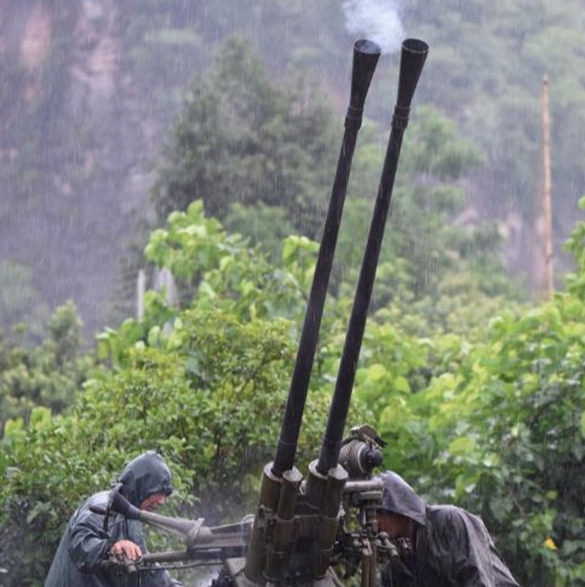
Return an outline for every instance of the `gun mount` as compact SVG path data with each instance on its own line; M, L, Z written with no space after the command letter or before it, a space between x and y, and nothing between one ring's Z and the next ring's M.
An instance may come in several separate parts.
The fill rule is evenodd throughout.
M203 526L203 520L181 520L138 510L117 493L110 502L112 511L183 536L185 551L148 554L134 564L115 560L108 563L133 572L161 563L222 564L222 570L213 587L269 587L281 585L333 587L343 585L331 566L342 567L344 578L354 576L361 568L361 587L374 587L377 583L378 565L387 561L409 545L392 542L378 530L376 512L382 498L382 481L372 476L373 469L381 464L383 442L369 425L353 428L348 439L342 440L369 306L404 133L408 123L411 102L428 53L428 45L419 39L406 39L402 46L397 100L392 119L392 126L335 388L319 457L310 464L306 481L294 464L297 444L345 198L358 131L361 125L364 103L381 50L374 42L363 40L355 43L350 100L345 120L345 130L294 370L274 461L265 466L256 514L238 524L211 528Z

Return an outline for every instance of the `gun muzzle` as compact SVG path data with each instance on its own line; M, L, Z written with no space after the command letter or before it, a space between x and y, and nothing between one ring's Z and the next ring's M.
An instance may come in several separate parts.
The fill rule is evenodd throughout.
M349 108L360 111L360 117L364 107L365 101L375 70L377 63L381 53L381 47L376 43L369 40L359 40L354 43L351 89Z
M421 40L417 39L407 39L402 43L401 56L401 61L397 97L397 105L403 108L410 108L413 97L425 62L428 55L429 49L428 44Z

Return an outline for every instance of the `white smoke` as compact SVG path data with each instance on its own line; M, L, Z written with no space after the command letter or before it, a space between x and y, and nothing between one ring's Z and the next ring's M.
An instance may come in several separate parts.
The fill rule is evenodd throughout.
M398 51L406 35L400 17L397 3L392 0L348 0L342 5L346 20L346 28L350 34L362 37L374 41L380 45L383 53L392 53Z

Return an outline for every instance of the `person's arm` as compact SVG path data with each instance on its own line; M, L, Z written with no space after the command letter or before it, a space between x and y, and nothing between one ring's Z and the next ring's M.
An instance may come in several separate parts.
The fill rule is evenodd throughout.
M116 540L110 535L105 533L103 529L103 517L92 513L87 507L83 506L70 524L69 529L70 538L69 551L70 558L80 572L93 573L97 571L100 564L108 558L110 551Z
M94 513L89 509L89 503L85 503L77 513L70 523L68 531L70 536L69 555L72 561L80 572L87 573L94 573L98 572L102 563L108 560L110 554L122 555L131 560L137 560L142 554L142 548L126 536L122 529L123 522L117 516L110 519L108 532L104 532L104 517Z

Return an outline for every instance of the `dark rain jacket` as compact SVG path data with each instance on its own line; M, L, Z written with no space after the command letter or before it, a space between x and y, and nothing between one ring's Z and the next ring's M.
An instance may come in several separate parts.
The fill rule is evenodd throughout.
M416 530L414 538L414 554L409 560L389 562L383 570L381 578L384 587L520 587L502 560L482 520L463 509L453 506L427 506L422 500L399 475L388 471L382 477L384 484L384 495L381 508L408 517L416 522Z
M110 514L106 530L104 526L105 517L91 511L90 507L98 506L105 510L108 504L110 492L104 491L93 495L84 502L72 516L66 528L45 582L44 587L128 587L137 585L137 578L126 574L116 574L104 567L103 562L108 560L110 550L115 542L126 539L136 543L141 549L143 553L147 551L140 522L125 519L117 514ZM171 473L161 457L154 452L150 451L138 457L128 464L118 479L122 486L121 492L136 508L148 497L156 493L170 494L172 490L171 481ZM180 586L166 571L159 569L151 572L140 572L140 586L145 587L171 587Z

